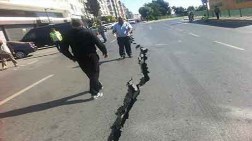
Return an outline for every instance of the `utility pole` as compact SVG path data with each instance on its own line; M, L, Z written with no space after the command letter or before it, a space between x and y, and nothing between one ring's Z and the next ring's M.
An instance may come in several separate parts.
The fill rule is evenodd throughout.
M51 23L48 13L47 9L48 10L55 10L51 8L46 8L44 9L48 20L49 24Z

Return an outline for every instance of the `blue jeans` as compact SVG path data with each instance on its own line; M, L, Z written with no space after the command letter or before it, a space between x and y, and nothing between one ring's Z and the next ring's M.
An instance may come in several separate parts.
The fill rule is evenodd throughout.
M100 33L105 43L107 40L105 33L106 32L102 32Z

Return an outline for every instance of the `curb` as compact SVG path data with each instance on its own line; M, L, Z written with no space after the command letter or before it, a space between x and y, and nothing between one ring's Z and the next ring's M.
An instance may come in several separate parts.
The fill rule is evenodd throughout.
M178 19L183 19L183 17L177 17L173 18L170 18L158 20L150 21L143 24L157 23L156 22L166 21Z

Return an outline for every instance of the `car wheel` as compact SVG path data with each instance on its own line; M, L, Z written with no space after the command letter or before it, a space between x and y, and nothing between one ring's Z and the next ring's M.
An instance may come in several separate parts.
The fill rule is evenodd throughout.
M15 56L19 59L23 58L27 56L27 54L22 51L17 51L15 54Z

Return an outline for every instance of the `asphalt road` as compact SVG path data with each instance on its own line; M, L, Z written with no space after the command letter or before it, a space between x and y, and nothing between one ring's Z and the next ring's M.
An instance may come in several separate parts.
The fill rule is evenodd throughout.
M141 88L141 92L131 110L123 128L120 139L122 141L232 141L252 141L252 70L251 26L229 28L191 23L179 20L171 20L151 23L142 23L135 26L134 36L135 42L149 49L147 61L151 80ZM114 37L109 34L109 40L106 44L109 51L109 59L101 59L101 81L104 85L104 97L97 100L92 100L87 92L88 88L88 80L77 65L63 56L54 48L38 51L33 56L19 61L19 68L12 67L5 71L0 72L0 119L0 136L3 141L106 141L111 132L111 128L116 118L115 112L122 103L127 91L126 82L132 78L137 82L141 76L137 58L139 51L133 48L134 55L133 59L118 60L118 48Z

